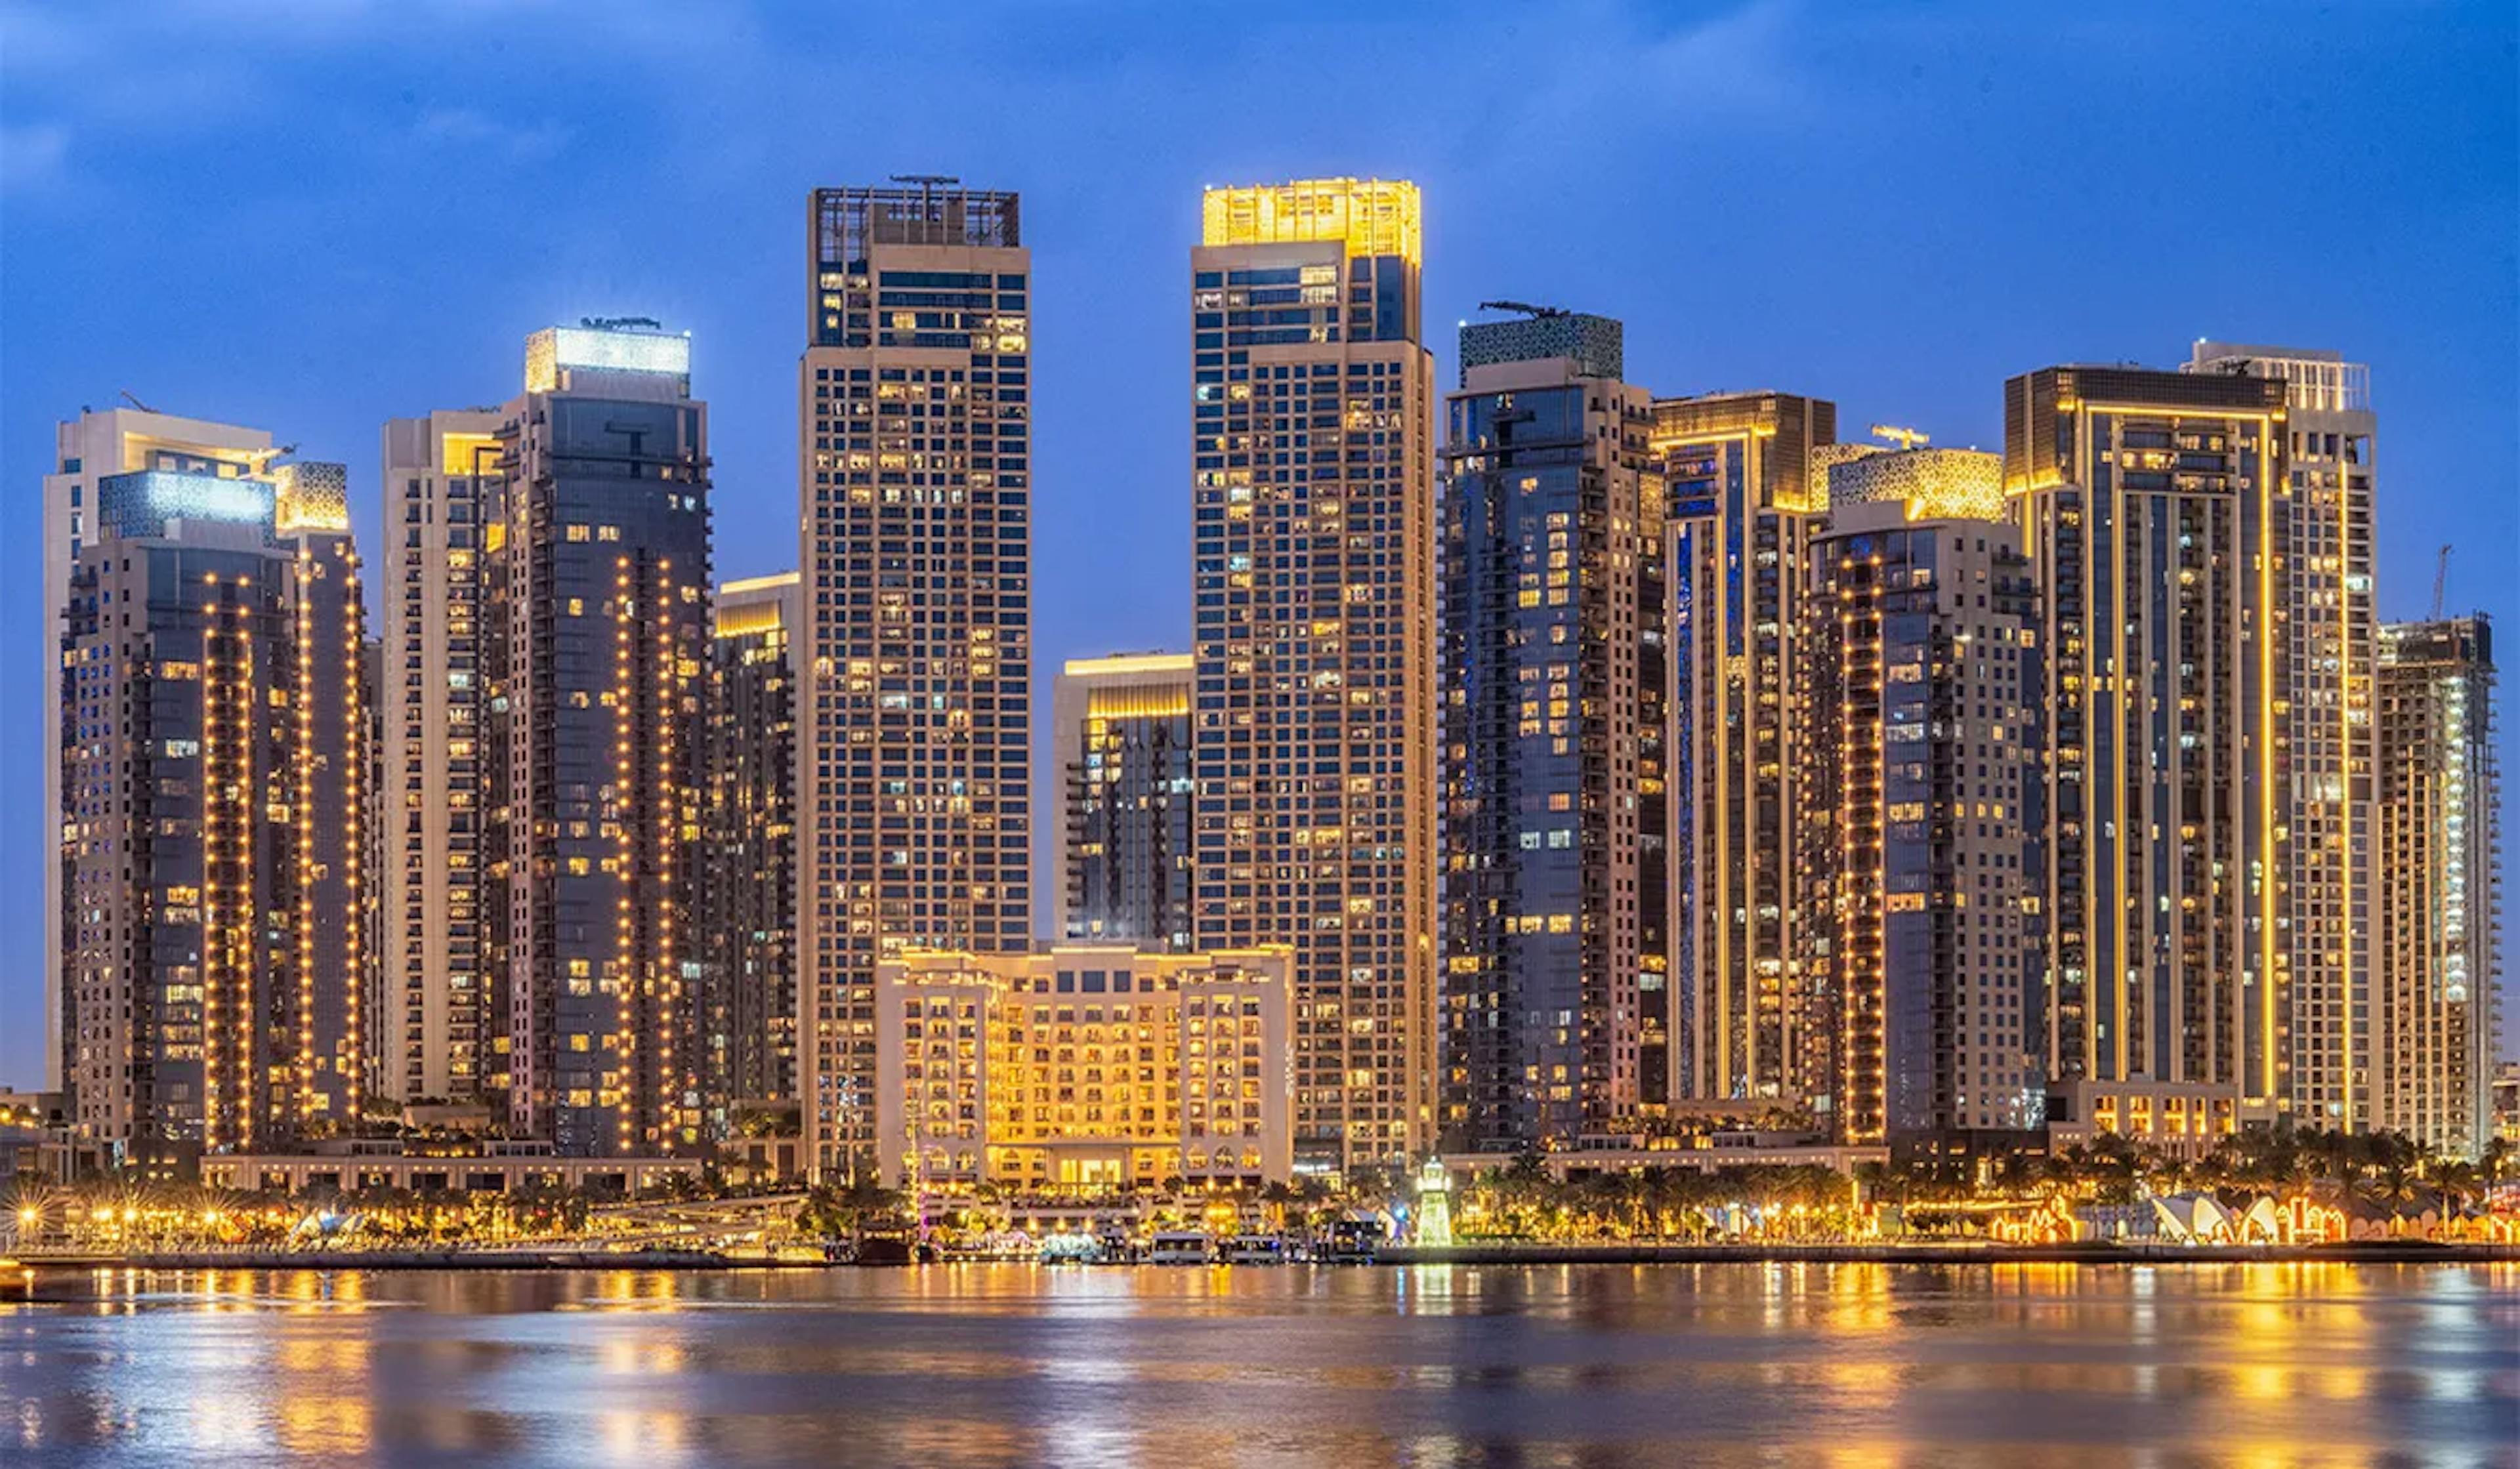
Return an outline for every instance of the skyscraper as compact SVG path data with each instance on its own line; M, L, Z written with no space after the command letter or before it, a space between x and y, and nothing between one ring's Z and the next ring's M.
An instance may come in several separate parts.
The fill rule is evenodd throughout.
M1791 723L1802 563L1811 530L1827 502L1812 471L1835 437L1835 404L1781 392L1717 394L1655 401L1647 445L1666 482L1663 564L1671 804L1672 1096L1772 1100L1786 1108L1812 1105L1823 1085L1830 1015L1807 994L1799 968L1792 837L1801 816L1794 781L1799 758Z
M1187 951L1192 938L1193 878L1192 817L1195 802L1192 728L1193 660L1190 655L1154 652L1067 660L1054 684L1053 764L1062 782L1062 799L1053 807L1053 860L1059 864L1055 931L1065 941L1129 942L1149 950Z
M298 991L280 1005L296 1027L283 1043L294 1066L287 1111L296 1132L348 1132L358 1124L368 1086L370 823L372 807L364 595L348 511L346 467L335 462L292 462L273 468L275 533L294 555L292 568L293 688L283 690L294 724L292 764L284 769L285 807L295 826L291 889L297 909L288 918L297 949L292 972ZM281 701L265 693L266 713L278 710Z
M1313 1170L1406 1157L1432 1135L1434 957L1432 363L1419 335L1420 198L1407 182L1332 179L1207 190L1192 263L1194 656L1196 660L1197 949L1210 952L1284 941L1295 947L1297 1166Z
M487 845L492 855L494 1007L504 999L508 1122L569 1156L631 1156L693 1150L700 1143L694 1016L699 955L695 906L709 637L710 486L705 406L690 397L689 340L643 321L593 321L535 333L526 342L524 393L505 410L497 433L504 512L489 529L494 634L487 713L495 784Z
M136 408L82 411L78 419L58 423L55 468L43 482L43 559L41 599L47 610L44 634L45 665L59 670L71 571L81 552L101 534L96 496L101 477L150 469L219 474L243 471L271 458L269 432ZM70 1079L72 1043L67 1020L71 979L59 958L65 952L61 763L47 760L42 809L47 962L56 966L45 987L47 1087L60 1089ZM67 672L58 672L40 690L40 717L47 726L61 718L68 690Z
M2288 1081L2279 1026L2286 987L2279 710L2287 672L2281 594L2286 392L2280 380L2110 367L2052 367L2007 381L2004 484L2035 571L2053 684L2044 905L2048 922L2049 1065L2065 1122L2198 1146L2279 1104Z
M706 765L708 786L702 874L700 1030L703 1094L714 1126L723 1127L740 1104L790 1101L796 1094L795 764L799 644L801 639L800 578L793 572L723 584L717 591L711 663L713 687Z
M2473 1160L2493 1136L2492 1075L2497 1060L2501 878L2498 779L2492 701L2495 680L2491 623L2481 615L2381 628L2376 682L2379 765L2376 831L2381 969L2374 987L2381 1083L2373 1102L2373 1126L2406 1133L2429 1147Z
M1639 677L1662 609L1646 602L1644 524L1662 482L1645 470L1649 395L1622 381L1618 323L1583 314L1555 313L1462 328L1462 390L1449 398L1438 558L1441 584L1439 822L1442 839L1440 1132L1444 1149L1507 1152L1564 1145L1637 1116L1641 1099L1642 984L1666 974L1665 955L1648 955L1646 911L1667 901L1642 879L1645 806L1664 797L1645 788Z
M2036 984L2046 958L2037 934L2041 779L2039 734L2043 666L2031 578L2014 527L1984 515L2002 511L2000 457L1916 448L1841 464L1829 472L1830 512L1807 546L1796 695L1802 818L1796 827L1802 972L1816 1001L1832 1010L1825 1085L1835 1135L1847 1143L1956 1145L1972 1134L2028 1132L2043 1120L2047 1047Z
M2286 388L2289 471L2276 491L2284 549L2278 580L2286 697L2281 717L2279 795L2286 801L2285 903L2291 984L2278 1022L2285 1036L2289 1079L2281 1102L2303 1123L2360 1131L2369 1127L2374 1088L2373 981L2382 960L2374 903L2374 729L2372 710L2376 634L2374 602L2374 415L2369 406L2368 370L2332 352L2197 341L2186 372L2277 378Z
M387 804L389 774L398 770L398 749L388 734L384 693L384 645L373 635L365 640L361 659L360 708L365 718L366 790L365 852L361 868L360 897L364 914L366 974L362 985L363 1040L366 1049L363 1094L372 1103L387 1097L399 1101L398 1074L399 1054L388 1049L389 1013L400 997L389 982L386 961L390 871L399 865L394 856L402 833L388 817L400 815L400 803Z
M507 1030L504 1009L494 1009L492 871L506 861L487 841L493 777L504 773L490 744L489 645L505 629L489 620L491 538L505 533L500 410L479 407L386 421L382 430L384 558L382 682L385 779L382 973L384 1003L376 1015L382 1096L481 1106L504 1103L508 1065L496 1042Z
M361 889L367 807L364 713L359 705L362 607L338 464L268 467L269 450L93 478L95 525L68 581L61 749L71 1075L79 1136L154 1177L189 1172L201 1152L263 1148L348 1127L361 1111L365 1069L361 990L366 978Z
M874 1167L875 969L879 955L906 946L988 953L1029 947L1029 254L1021 242L1017 197L926 178L890 188L821 189L810 195L807 222L807 345L800 363L800 547L807 641L800 899L803 1112L813 1170L822 1177Z

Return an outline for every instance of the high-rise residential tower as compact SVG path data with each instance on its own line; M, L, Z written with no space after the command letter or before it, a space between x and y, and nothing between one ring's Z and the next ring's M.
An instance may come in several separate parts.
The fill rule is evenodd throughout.
M508 1124L570 1156L632 1156L690 1151L701 1143L695 1023L699 958L696 904L710 629L710 483L705 406L690 397L690 339L635 319L538 331L526 342L524 393L504 410L497 436L505 513L490 527L492 652L486 712L496 778L491 824L494 1010L503 1010Z
M1977 1135L2028 1132L2043 1121L2047 1043L2036 987L2046 955L2038 939L2042 671L2033 588L2016 530L2002 520L1999 455L1917 449L1843 463L1830 470L1830 512L1807 545L1796 697L1801 819L1795 829L1802 972L1815 1000L1832 1010L1824 1089L1835 1135L1844 1142L1944 1147Z
M1438 553L1440 589L1439 811L1442 856L1439 1136L1446 1151L1512 1152L1565 1146L1638 1116L1641 1099L1642 986L1666 976L1666 956L1646 951L1667 895L1649 890L1641 870L1645 809L1663 793L1645 790L1639 675L1662 610L1644 600L1648 507L1657 511L1662 482L1645 468L1650 396L1622 381L1618 322L1555 312L1462 328L1462 389L1449 398Z
M2289 1082L2280 1102L2303 1124L2359 1131L2370 1127L2376 1077L2373 983L2382 961L2375 909L2373 688L2377 650L2374 600L2374 415L2369 405L2368 370L2333 352L2197 341L2186 372L2278 379L2286 388L2289 471L2276 489L2285 549L2277 579L2287 691L2281 717L2279 794L2287 803L2285 907L2291 981L2278 1022L2286 1040Z
M1195 802L1192 728L1193 659L1188 654L1147 652L1067 661L1054 683L1053 765L1063 784L1063 799L1053 806L1052 860L1059 865L1054 931L1064 941L1129 942L1149 950L1187 951L1192 938L1193 870L1192 818Z
M1432 1130L1434 948L1432 360L1419 337L1420 196L1408 182L1326 179L1207 190L1191 280L1197 830L1196 949L1214 951L1283 942L1295 946L1297 1167L1315 1170L1404 1158L1429 1141Z
M2374 985L2380 1083L2373 1103L2373 1126L2406 1133L2432 1149L2474 1159L2494 1135L2490 1090L2498 1051L2501 873L2498 779L2492 701L2495 682L2491 623L2481 616L2385 626L2380 631L2375 696L2379 758L2376 831L2381 969Z
M716 1128L742 1104L786 1103L796 1095L795 775L800 577L791 572L722 584L717 593L711 661L712 691L706 768L708 785L702 876L700 1028L703 1095Z
M504 1101L507 1064L496 1039L505 1034L506 1015L493 1009L491 873L506 858L488 844L494 754L489 746L488 643L504 629L489 622L490 539L505 532L500 410L478 407L387 421L383 428L383 638L381 664L384 748L381 972L383 1003L377 1014L380 1095L401 1101L488 1105Z
M373 635L365 640L361 660L360 708L366 719L367 808L360 895L364 913L366 976L362 986L363 1039L367 1050L363 1094L372 1105L385 1099L399 1100L398 1088L392 1087L400 1057L387 1047L388 1012L399 998L389 981L385 962L389 877L402 832L391 819L402 813L398 798L389 805L386 796L388 773L397 771L396 746L389 735L384 707L384 645Z
M68 694L68 676L59 663L71 572L82 551L99 536L98 481L106 476L151 469L216 474L246 472L272 458L268 431L165 414L135 406L99 411L84 408L78 418L57 423L55 469L43 479L42 601L46 608L44 665L58 671L40 690L40 717L47 726L60 719ZM47 760L42 810L47 962L55 966L45 985L47 1086L59 1090L70 1080L71 1037L66 1023L70 978L61 964L65 901L60 761Z
M2287 390L2279 379L2070 365L2046 369L2007 381L2004 483L2042 599L2041 638L2052 677L2044 907L2048 926L2049 1063L2061 1122L2197 1146L2279 1106L2289 1080L2280 1024L2286 987L2281 714L2289 656L2282 624Z
M807 200L807 345L800 363L800 548L806 654L799 798L802 1024L799 1082L812 1170L823 1177L874 1168L875 978L878 957L908 945L987 954L1030 945L1029 799L1029 266L1015 195L968 189L953 180L911 179L896 187L820 189Z
M292 462L273 468L275 533L292 552L293 688L284 690L294 722L292 763L286 771L286 807L295 825L292 875L295 995L281 1006L294 1021L295 1034L284 1042L293 1061L289 1107L298 1134L347 1132L357 1127L367 1091L370 1013L369 906L372 798L371 725L367 707L365 599L348 512L346 467L332 462ZM266 696L266 709L277 710L282 701Z
M1835 439L1835 404L1785 393L1751 391L1656 401L1647 443L1667 486L1663 564L1669 781L1673 826L1669 840L1672 1097L1770 1101L1789 1109L1813 1107L1823 1085L1830 1016L1807 992L1799 970L1793 839L1800 812L1794 784L1799 758L1791 719L1801 567L1811 530L1826 507L1824 484L1812 473Z
M187 1173L202 1152L268 1148L349 1128L362 1110L365 1068L361 989L367 980L361 892L368 795L365 716L359 704L362 603L338 464L268 466L269 450L233 459L94 477L94 531L69 570L61 747L71 1076L78 1136L154 1178Z

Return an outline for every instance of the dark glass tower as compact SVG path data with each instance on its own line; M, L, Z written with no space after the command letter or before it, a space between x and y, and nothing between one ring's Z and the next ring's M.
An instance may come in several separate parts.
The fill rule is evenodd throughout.
M490 537L498 645L492 670L494 913L511 1125L571 1156L634 1156L694 1150L701 1143L695 1016L699 957L695 908L709 645L710 516L705 407L689 396L689 340L642 323L593 322L537 333L527 343L526 387L498 431L504 511Z
M1439 820L1443 857L1440 1135L1445 1149L1501 1152L1566 1146L1639 1113L1642 979L1663 966L1646 963L1642 850L1646 801L1640 690L1645 628L1659 626L1643 575L1645 508L1661 487L1645 470L1648 394L1619 380L1618 325L1600 318L1554 314L1462 328L1463 388L1449 400L1438 551L1441 623Z
M799 637L798 577L790 573L721 585L715 608L703 885L701 1031L703 1086L713 1131L723 1131L739 1109L791 1104L796 1086L795 883L796 645Z
M265 467L270 450L213 465L104 476L97 483L98 533L72 563L63 659L64 878L72 903L63 960L71 985L72 1077L79 1137L151 1178L188 1174L202 1152L275 1149L346 1129L359 1113L364 1084L365 926L359 892L367 818L366 718L360 704L361 603L338 464Z
M1054 763L1064 783L1064 799L1055 811L1054 859L1060 864L1057 931L1063 940L1127 941L1146 949L1189 950L1192 923L1192 813L1195 802L1191 711L1193 661L1188 654L1145 653L1067 661L1054 685Z

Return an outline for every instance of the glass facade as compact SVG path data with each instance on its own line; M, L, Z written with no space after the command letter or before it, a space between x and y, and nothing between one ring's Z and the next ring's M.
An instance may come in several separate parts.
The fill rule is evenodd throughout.
M276 530L271 478L142 471L100 478L101 533L74 560L68 588L60 709L67 1057L77 1137L150 1180L189 1175L202 1152L283 1148L347 1129L359 1116L366 1081L366 926L360 892L369 805L358 561L345 529ZM305 466L302 473L338 484L338 466Z
M1054 753L1064 786L1054 849L1061 866L1057 931L1066 940L1123 941L1153 949L1188 950L1192 929L1194 776L1191 706L1194 664L1188 654L1139 654L1068 661L1056 682Z
M2198 1139L2233 1130L2243 1115L2271 1115L2286 1094L2288 1060L2279 1026L2289 961L2282 892L2284 797L2278 716L2289 677L2280 636L2285 390L2270 379L2107 368L2051 368L2008 381L2005 482L2041 590L2055 699L2049 778L2049 1065L2074 1120L2104 1130ZM2090 1086L2143 1082L2139 1094Z
M714 612L701 907L701 983L698 1016L702 1049L702 1091L712 1136L723 1136L746 1104L780 1106L795 1098L797 1041L795 796L799 577L790 573L720 586Z
M496 977L489 1009L502 1019L509 1125L569 1156L636 1156L696 1151L700 1145L697 890L709 654L710 523L706 412L671 375L570 368L555 391L529 392L508 409L498 434L505 506L489 566L497 634L488 667L493 873L489 898Z
M1661 482L1644 472L1647 395L1613 378L1588 375L1586 362L1517 321L1463 328L1464 389L1449 400L1440 529L1439 821L1442 856L1440 1143L1448 1151L1505 1152L1573 1144L1637 1118L1642 1097L1642 992L1661 989L1664 896L1644 883L1641 852L1663 788L1641 735L1640 671L1661 609L1646 602L1646 510ZM1516 359L1516 342L1546 356Z
M1835 437L1835 405L1780 392L1657 400L1647 441L1667 489L1663 565L1671 799L1671 1095L1719 1100L1771 1099L1787 1110L1822 1106L1830 1017L1800 974L1795 931L1800 915L1790 845L1798 821L1792 643L1805 547L1825 494L1814 490L1813 469Z
M2500 798L2493 702L2496 676L2491 623L2482 614L2444 621L2390 625L2380 629L2376 697L2380 752L2376 827L2381 880L2378 902L2383 966L2374 987L2384 1084L2374 1100L2375 1126L2407 1134L2428 1147L2474 1160L2492 1139L2491 1074L2500 1051L2498 1030L2502 867L2499 833Z

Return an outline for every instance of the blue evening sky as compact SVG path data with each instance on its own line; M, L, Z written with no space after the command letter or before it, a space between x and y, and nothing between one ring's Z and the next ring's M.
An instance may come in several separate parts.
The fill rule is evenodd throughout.
M2518 640L2515 19L2508 3L1451 5L498 3L494 0L177 0L148 5L0 3L0 530L21 574L1 579L0 967L0 1081L40 1081L42 761L50 758L38 503L56 420L131 392L161 410L268 427L306 456L349 462L364 545L374 546L382 420L511 395L528 331L587 314L649 314L694 334L697 391L711 404L720 575L792 566L805 191L921 171L1021 192L1035 273L1037 703L1064 656L1186 644L1188 604L1187 262L1203 183L1347 173L1414 178L1426 195L1426 322L1449 385L1452 324L1491 296L1557 303L1625 319L1630 378L1665 394L1767 385L1835 398L1848 435L1878 420L1922 426L1942 443L2000 447L2002 378L2056 361L2180 362L2194 336L2336 348L2370 365L2379 412L2383 614L2422 615L2439 543L2457 542L2451 604L2492 610Z

